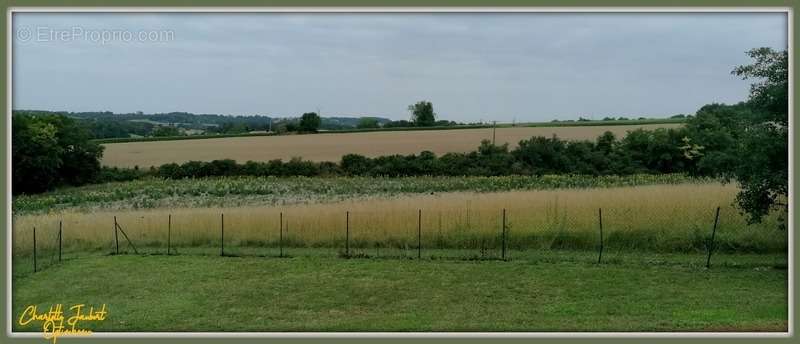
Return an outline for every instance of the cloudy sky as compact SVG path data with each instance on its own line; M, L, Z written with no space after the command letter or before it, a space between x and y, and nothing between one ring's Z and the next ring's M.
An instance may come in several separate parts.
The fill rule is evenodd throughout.
M777 13L610 13L380 14L190 14L16 13L13 18L13 108L74 111L153 112L184 111L198 113L292 116L319 109L323 115L375 115L398 119L408 118L407 105L422 99L432 101L440 118L459 121L543 121L607 116L656 117L695 112L702 104L745 100L750 84L730 74L731 68L749 61L745 51L758 46L786 49L786 14Z

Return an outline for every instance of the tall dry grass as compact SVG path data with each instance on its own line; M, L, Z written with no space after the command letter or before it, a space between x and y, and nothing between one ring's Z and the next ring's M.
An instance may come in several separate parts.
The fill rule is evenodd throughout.
M598 238L598 208L602 208L607 249L677 252L703 250L712 227L715 207L721 206L720 222L716 239L719 250L742 252L785 252L787 248L787 232L778 229L776 216L770 216L764 223L748 226L744 218L732 205L737 189L734 185L704 184L700 185L666 185L592 189L502 192L498 193L447 193L384 199L355 200L330 203L260 207L168 208L145 210L101 211L88 213L72 212L20 216L15 219L13 242L14 255L29 255L32 246L31 229L36 225L39 249L52 248L56 241L58 221L63 219L65 247L75 250L110 250L113 242L113 216L138 247L165 247L167 239L167 218L171 213L171 241L174 246L218 247L220 239L221 214L224 214L225 247L256 246L276 246L279 239L279 213L284 215L284 244L295 247L343 247L345 236L345 211L350 213L350 243L352 247L417 247L418 209L422 210L422 239L424 247L457 248L499 247L502 209L506 208L509 246L513 249L595 249Z

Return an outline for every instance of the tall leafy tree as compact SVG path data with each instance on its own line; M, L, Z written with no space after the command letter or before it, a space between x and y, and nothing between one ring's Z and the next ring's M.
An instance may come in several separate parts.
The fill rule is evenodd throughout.
M53 188L59 181L58 172L64 162L61 158L63 148L58 145L58 140L56 135L57 129L54 125L40 121L35 120L31 117L15 115L12 119L12 192L16 194L41 192Z
M757 48L746 52L753 60L752 64L736 67L731 73L747 80L754 80L748 100L734 105L716 104L704 105L687 123L687 136L682 147L686 156L697 162L689 172L700 175L718 176L740 184L741 189L736 198L739 207L747 216L750 223L760 222L764 216L775 210L788 210L788 51L776 51L770 48Z
M316 132L319 128L321 124L321 118L317 113L313 112L303 114L300 120L299 126L301 131L306 132Z
M752 115L745 117L741 126L738 161L731 174L741 185L742 190L737 196L738 205L749 215L749 222L758 222L771 211L777 209L788 210L788 51L776 51L770 48L758 48L749 51L748 55L754 60L753 64L740 66L734 69L732 73L745 79L757 79L751 86L748 102L753 111Z
M433 126L436 121L436 115L434 111L432 103L428 101L420 101L412 105L409 105L408 109L412 114L411 121L417 126L423 127L428 126Z
M100 173L100 158L102 154L102 146L90 141L91 135L85 127L75 120L59 114L46 114L44 115L14 115L12 119L12 190L14 194L42 192L63 184L72 185L81 185L94 181Z

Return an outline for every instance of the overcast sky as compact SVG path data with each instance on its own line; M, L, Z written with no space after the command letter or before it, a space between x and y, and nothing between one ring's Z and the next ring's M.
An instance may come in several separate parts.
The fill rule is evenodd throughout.
M74 111L153 112L179 111L220 114L294 116L319 109L323 115L374 115L397 119L408 119L407 105L420 100L431 100L440 118L459 121L543 121L607 116L656 117L695 112L701 105L713 102L733 103L747 98L749 83L729 74L735 66L750 62L744 51L763 46L786 50L786 15L781 13L599 14L524 13L504 14L188 14L15 13L13 19L13 108Z

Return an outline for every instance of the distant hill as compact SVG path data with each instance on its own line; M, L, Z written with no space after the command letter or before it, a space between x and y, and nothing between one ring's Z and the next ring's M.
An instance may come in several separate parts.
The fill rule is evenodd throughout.
M369 117L370 118L375 118L380 125L383 125L387 123L391 122L391 120L386 118L371 116L364 116L342 117L337 116L335 117L322 117L322 125L321 125L323 129L341 129L356 128L361 118Z
M115 113L107 111L99 112L79 112L32 110L14 110L13 114L59 114L85 121L96 139L119 138L126 138L134 136L159 136L159 133L172 134L226 134L273 130L277 124L282 123L299 121L299 116L251 115L196 114L185 112L154 113L150 114L140 112L134 113ZM355 129L361 117L369 117L377 119L378 123L383 124L390 122L387 118L371 116L352 117L340 116L322 117L321 129L328 130ZM159 127L175 127L174 131L158 130Z

